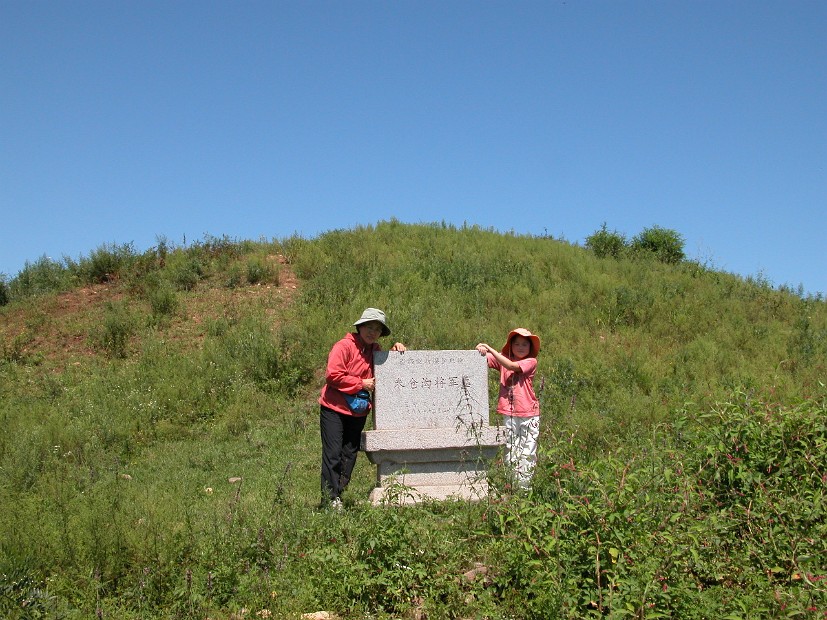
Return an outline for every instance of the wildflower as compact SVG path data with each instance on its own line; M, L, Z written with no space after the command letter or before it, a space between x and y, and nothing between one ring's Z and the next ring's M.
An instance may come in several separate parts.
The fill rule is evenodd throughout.
M206 487L205 486L204 491L207 495L211 495L213 492L213 488L211 487Z

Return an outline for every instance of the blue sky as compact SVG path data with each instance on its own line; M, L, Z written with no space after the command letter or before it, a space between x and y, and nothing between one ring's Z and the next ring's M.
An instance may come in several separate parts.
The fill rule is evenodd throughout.
M603 224L630 237L655 224L683 234L688 255L721 270L824 293L827 286L827 4L821 0L763 0L349 1L0 0L0 272L11 278L40 256L79 258L108 243L131 243L141 252L164 238L177 245L211 236L253 240L305 236L396 218L404 222L449 222L535 235L549 234L580 244Z

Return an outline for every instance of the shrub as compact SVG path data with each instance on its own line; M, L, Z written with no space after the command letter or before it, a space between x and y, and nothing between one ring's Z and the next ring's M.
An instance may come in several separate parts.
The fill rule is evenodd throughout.
M600 230L587 237L585 242L586 248L594 252L597 257L602 258L610 257L615 258L619 258L628 245L624 235L615 231L609 232L604 222Z
M153 317L158 318L165 316L170 316L174 314L178 307L178 299L174 290L167 284L161 284L149 293L149 299L151 310Z
M806 400L790 408L758 401L742 391L736 391L728 402L716 406L714 411L699 416L701 424L697 436L698 453L702 459L698 472L700 486L713 498L715 509L730 520L729 530L751 548L751 562L774 579L793 581L808 579L815 583L826 578L823 565L817 559L823 552L823 542L827 536L827 522L824 518L827 471L827 417L827 401L820 399Z
M88 283L105 283L119 276L123 268L127 267L137 258L132 243L122 245L112 244L106 244L93 251L88 258L80 260L79 267L81 277Z
M179 290L192 291L204 275L204 268L201 262L197 257L192 257L181 253L177 253L170 257L167 263L171 280Z
M240 266L236 264L232 264L227 271L226 284L227 287L233 289L241 286L242 282L242 272Z
M657 226L645 229L634 238L631 243L631 249L636 252L653 254L659 261L673 265L685 259L684 248L684 240L681 234L673 230L662 228Z
M827 355L827 328L815 329L810 317L806 312L802 312L795 321L792 332L789 337L787 347L787 353L795 365L802 361L805 365L815 358Z
M102 324L93 335L94 342L109 355L114 358L127 358L129 339L136 333L135 320L125 303L115 303L109 302L106 306Z
M34 338L28 329L22 333L14 337L9 343L3 342L0 351L0 361L20 363L26 363L29 359L26 352L26 348Z
M208 331L211 337L205 351L207 362L221 366L237 368L241 376L263 389L292 396L304 385L308 383L312 375L314 361L303 347L295 347L296 337L284 332L274 333L265 319L258 317L248 316L233 324L222 321L216 321L209 326Z
M71 286L71 276L67 270L62 264L47 257L43 256L33 263L26 262L23 268L16 277L12 279L9 285L10 291L10 297L19 298L34 295L65 290Z
M254 256L247 260L247 279L250 284L255 284L277 281L277 270L265 260L258 256Z
M8 304L10 300L9 295L9 291L8 286L5 279L0 279L0 307Z
M204 255L212 257L227 256L231 258L237 258L244 250L244 243L232 239L226 235L219 238L208 234L204 238L203 242L194 244L193 249L201 248Z
M147 278L154 277L165 264L165 260L161 258L155 248L152 248L136 256L131 260L128 270L125 275L128 277L128 283L133 291L141 291Z

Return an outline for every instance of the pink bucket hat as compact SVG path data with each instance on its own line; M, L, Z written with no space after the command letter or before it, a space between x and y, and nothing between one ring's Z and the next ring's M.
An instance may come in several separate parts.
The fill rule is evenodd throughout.
M509 356L510 354L510 347L512 339L516 335L520 335L530 340L531 346L529 356L536 357L540 350L540 340L539 336L533 334L528 330L524 328L515 328L509 333L504 346L501 351L502 355Z

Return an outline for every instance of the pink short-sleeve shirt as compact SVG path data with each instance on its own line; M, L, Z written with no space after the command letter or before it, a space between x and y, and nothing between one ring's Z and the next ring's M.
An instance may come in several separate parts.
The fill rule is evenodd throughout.
M500 370L500 389L497 407L497 413L518 417L531 417L540 415L539 402L533 388L533 380L537 366L537 358L530 357L515 361L519 366L522 372L514 372L503 367L490 352L486 355L489 368Z

